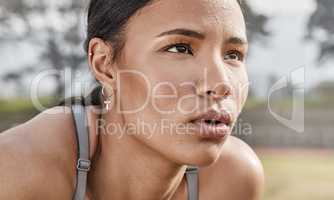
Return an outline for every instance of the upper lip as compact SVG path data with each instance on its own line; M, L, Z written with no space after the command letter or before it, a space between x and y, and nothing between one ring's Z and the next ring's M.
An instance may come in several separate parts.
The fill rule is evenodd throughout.
M213 109L209 109L207 112L200 114L194 118L190 120L190 122L194 122L199 120L201 121L212 120L210 121L214 120L219 123L222 123L228 126L230 126L231 125L233 120L232 119L232 115L228 112L226 110L222 109L218 111L217 111Z

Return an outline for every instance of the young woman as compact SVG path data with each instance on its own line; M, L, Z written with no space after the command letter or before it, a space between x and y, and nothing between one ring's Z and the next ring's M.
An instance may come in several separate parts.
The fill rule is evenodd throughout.
M88 13L88 33L86 47L90 69L100 85L90 96L69 106L58 106L44 111L29 121L0 134L0 199L22 200L51 199L58 200L62 199L117 200L184 200L188 199L215 200L260 200L263 187L263 171L261 163L249 146L231 135L232 129L247 98L248 82L245 61L247 50L246 28L240 4L235 0L91 0Z

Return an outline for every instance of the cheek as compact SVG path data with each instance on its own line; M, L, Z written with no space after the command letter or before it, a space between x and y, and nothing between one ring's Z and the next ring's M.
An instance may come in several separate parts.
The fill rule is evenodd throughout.
M242 112L241 111L247 99L248 95L249 88L249 84L248 75L246 70L241 70L236 73L235 72L234 79L235 97L237 101L238 108L238 112Z
M152 91L150 99L150 105L157 111L162 111L158 114L170 114L179 112L179 107L186 100L182 101L186 95L189 95L193 90L192 86L189 85L194 82L193 80L198 72L193 69L199 69L191 62L181 62L171 61L170 62L171 58L158 59L153 57L148 60L145 70L149 77L152 84Z
M172 113L176 111L176 108L178 97L179 92L177 86L171 82L162 82L157 84L152 88L152 89L151 103L154 110L161 114L163 113L165 114Z
M122 104L122 111L129 112L135 112L139 111L144 108L148 101L149 93L151 85L150 84L146 76L142 73L138 71L125 71L120 74L118 86L118 95Z

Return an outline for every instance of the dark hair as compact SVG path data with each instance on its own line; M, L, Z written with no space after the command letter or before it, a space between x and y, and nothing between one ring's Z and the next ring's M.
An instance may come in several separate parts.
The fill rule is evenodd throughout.
M123 49L124 43L124 36L123 32L126 24L132 16L142 8L146 6L154 0L91 0L89 4L87 20L87 37L85 43L85 49L87 53L88 51L89 42L92 38L97 37L105 41L108 41L112 43L114 53L112 59L114 62L118 57Z
M112 61L115 62L120 55L123 49L125 41L124 34L124 30L127 23L133 15L137 12L142 8L153 2L153 0L90 0L88 9L87 20L87 37L84 44L84 48L87 54L89 49L89 43L91 39L96 37L109 42L112 44L113 50ZM66 99L62 99L58 105L69 105L80 102L86 105L101 105L101 91L102 87L99 85L86 97L71 97Z

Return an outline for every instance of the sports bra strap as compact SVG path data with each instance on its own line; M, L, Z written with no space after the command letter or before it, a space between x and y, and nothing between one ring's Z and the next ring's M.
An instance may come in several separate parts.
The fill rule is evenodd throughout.
M188 188L188 200L198 200L198 167L194 166L188 166L188 168L186 170L187 190Z
M71 104L72 114L74 119L76 131L77 144L78 148L78 157L76 169L77 169L77 178L75 192L72 200L84 200L85 198L87 179L87 175L90 169L91 162L89 159L89 133L85 107L83 106L82 101L78 104ZM193 166L189 166L186 170L186 175L188 194L188 200L198 200L198 167Z
M75 122L77 140L78 152L78 157L76 169L77 169L77 174L76 189L74 195L74 200L84 200L85 195L86 191L87 178L87 174L90 169L91 162L89 159L89 138L86 114L85 109L85 107L80 104L73 104L75 105L71 105L73 117Z

